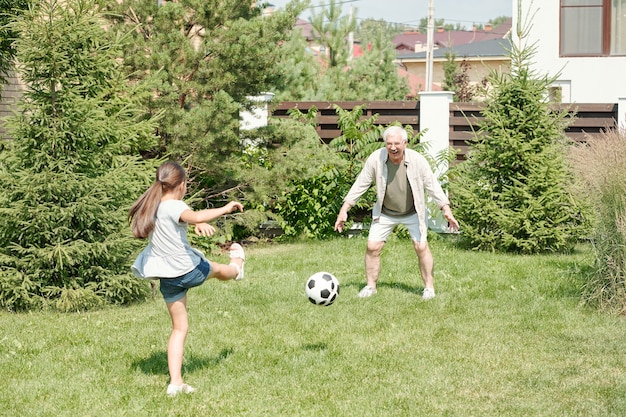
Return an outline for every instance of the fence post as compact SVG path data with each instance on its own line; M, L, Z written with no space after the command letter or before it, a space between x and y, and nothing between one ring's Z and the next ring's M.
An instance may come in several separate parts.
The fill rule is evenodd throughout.
M420 125L420 130L424 132L422 138L422 142L428 144L428 151L431 156L435 157L443 151L449 148L450 126L450 104L453 100L453 92L445 91L439 91L435 92L420 92L420 115L419 119ZM438 174L444 173L447 169L447 163L446 166L439 167L440 172Z
M424 132L422 139L422 143L428 144L427 148L430 155L435 158L443 151L449 149L450 145L450 105L453 101L453 92L447 91L439 91L435 92L420 92L420 115L419 120L420 126L420 130ZM429 210L429 228L438 232L448 232L447 223L440 210ZM439 176L444 175L448 168L447 162L438 167L436 173Z
M261 127L267 126L269 117L268 104L273 99L274 93L266 92L256 96L248 96L247 99L254 103L251 110L244 110L240 111L240 130L250 130Z
M626 134L626 97L619 97L617 100L617 129L622 133Z

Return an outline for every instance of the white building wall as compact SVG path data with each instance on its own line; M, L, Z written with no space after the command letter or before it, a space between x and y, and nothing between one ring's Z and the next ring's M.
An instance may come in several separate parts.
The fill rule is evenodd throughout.
M561 72L557 84L562 87L563 95L563 102L592 103L617 103L620 98L626 97L626 81L624 77L626 65L626 57L597 57L587 58L569 57L563 58L559 57L559 26L560 22L559 7L560 0L518 0L521 2L522 22L528 22L532 25L526 45L536 44L536 53L533 59L534 64L532 68L540 74L554 76ZM516 34L517 21L520 21L518 14L517 0L511 0L513 4L513 41L518 42Z

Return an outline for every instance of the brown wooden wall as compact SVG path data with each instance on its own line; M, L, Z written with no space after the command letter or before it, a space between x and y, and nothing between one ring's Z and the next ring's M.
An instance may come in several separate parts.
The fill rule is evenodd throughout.
M595 103L576 103L572 104L559 104L557 109L564 109L575 115L574 119L567 128L565 132L568 137L578 142L585 142L588 138L602 133L609 129L617 128L618 108L617 104ZM483 117L481 111L484 105L473 103L450 103L450 146L457 150L457 160L463 160L469 148L469 144L474 136L472 129Z
M359 105L366 104L364 117L370 117L375 114L380 114L375 124L386 125L396 121L406 125L411 125L417 132L420 122L419 117L420 101L347 101L345 102L282 102L271 111L273 117L288 118L287 112L291 109L296 108L305 113L314 106L318 109L318 122L316 129L322 140L327 143L341 134L337 124L337 115L334 108L335 103L343 109L350 111ZM560 104L559 108L565 108L576 114L574 120L566 130L568 137L580 142L606 131L617 127L617 119L618 105L613 103L577 103L573 104ZM481 111L484 105L477 103L450 103L450 146L457 150L457 160L464 160L471 141L474 136L472 130L483 117Z
M22 88L16 77L10 76L7 79L8 83L2 86L2 90L0 93L1 98L0 103L0 140L7 137L7 133L3 121L5 117L12 115L12 111L15 105L15 102L21 98L22 94Z
M366 107L363 113L363 118L369 118L375 114L379 115L375 124L385 126L397 121L405 125L410 125L417 131L419 128L419 101L370 101L366 102L360 101L318 102L313 101L308 102L282 102L270 112L273 117L289 118L288 111L295 108L305 113L314 106L318 111L316 130L322 140L326 143L341 135L337 122L338 117L335 110L334 106L337 105L344 110L351 111L359 105L366 104Z

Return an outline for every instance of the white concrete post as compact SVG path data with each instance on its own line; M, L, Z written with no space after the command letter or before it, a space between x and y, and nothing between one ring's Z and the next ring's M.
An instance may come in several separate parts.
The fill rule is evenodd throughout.
M618 129L621 133L626 134L626 97L619 97L618 100L618 118L617 123Z
M262 93L258 96L248 96L247 99L257 104L254 105L250 111L246 110L240 111L240 130L250 130L261 127L267 126L269 117L268 104L275 94L267 92L268 93Z
M453 92L445 91L437 92L420 92L420 114L419 119L420 129L423 133L422 138L422 143L428 144L428 152L434 158L443 151L449 148L449 136L450 122L449 124L450 112L449 107L453 100ZM442 174L447 170L447 166L440 167L438 174Z
M449 107L453 100L453 92L445 91L438 92L420 92L420 114L419 119L420 129L423 133L422 138L422 142L428 145L428 152L434 159L443 151L449 148L450 112ZM447 222L441 211L437 209L429 210L429 227L438 232L447 232ZM447 163L437 168L436 175L440 176L446 172L448 168ZM429 201L429 206L433 205Z

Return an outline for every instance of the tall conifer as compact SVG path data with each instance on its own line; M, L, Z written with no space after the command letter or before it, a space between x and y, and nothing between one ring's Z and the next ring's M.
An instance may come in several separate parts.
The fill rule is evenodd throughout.
M452 175L450 191L455 205L455 213L461 224L463 240L472 247L479 249L510 251L528 253L566 251L588 233L588 210L583 203L575 198L569 188L573 181L572 172L566 158L566 138L564 133L568 120L568 111L553 105L548 100L548 88L557 77L536 74L531 68L535 47L525 45L526 25L519 24L517 33L520 44L511 46L511 73L492 72L489 77L490 89L483 114L485 118L476 135L467 160L458 165Z
M145 114L131 87L121 75L119 68L119 50L121 39L115 39L105 30L95 2L91 0L44 0L36 3L14 26L20 35L17 45L18 72L26 86L23 100L9 124L13 140L0 156L0 181L3 189L0 198L0 306L10 310L51 307L66 311L86 309L106 303L126 303L146 296L146 284L129 275L129 261L136 243L131 236L126 219L128 207L144 190L154 173L153 167L147 167L138 156L138 150L152 145L155 122L138 116Z

